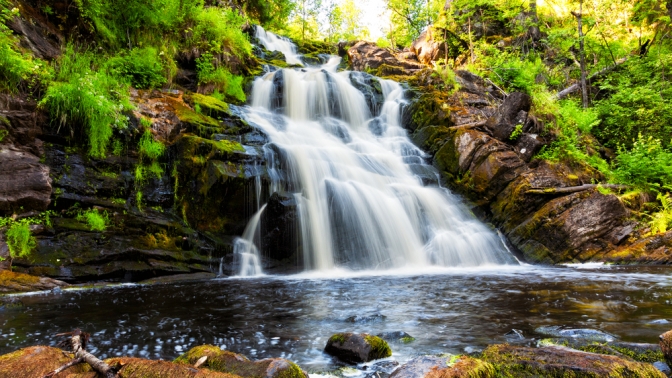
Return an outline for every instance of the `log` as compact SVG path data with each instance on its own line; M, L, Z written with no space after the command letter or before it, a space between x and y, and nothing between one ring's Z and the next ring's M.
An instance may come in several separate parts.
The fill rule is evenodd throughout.
M584 185L569 187L560 187L538 188L531 188L525 192L527 193L536 194L569 194L583 191L588 190L599 187L610 189L626 189L631 188L627 185L607 184L584 184Z
M448 127L448 129L468 129L477 127L485 125L487 122L487 120L484 120L476 122L454 126Z
M627 58L622 58L616 61L616 64L607 67L591 75L588 79L589 82L613 70L622 64L626 62L628 58ZM579 83L570 86L562 90L556 94L556 98L559 100L580 89L581 87Z
M108 364L94 356L94 355L84 350L82 343L82 332L79 330L75 330L71 339L72 348L76 358L81 359L87 363L97 372L106 378L113 378L118 377L116 373Z

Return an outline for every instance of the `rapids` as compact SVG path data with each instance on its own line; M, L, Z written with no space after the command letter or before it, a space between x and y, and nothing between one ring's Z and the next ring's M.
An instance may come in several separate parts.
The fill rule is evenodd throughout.
M411 143L402 125L401 112L406 102L402 86L398 83L348 71L337 72L340 57L332 57L324 65L295 69L284 69L270 72L254 81L250 104L243 112L244 120L265 132L271 141L265 148L277 157L269 160L268 172L274 172L271 192L277 191L290 194L296 200L300 220L298 228L304 270L330 270L341 267L357 270L409 267L420 269L433 265L456 267L468 267L517 263L495 232L474 218L448 190L437 186L425 186L416 171L437 173L427 162L427 155ZM252 220L242 239L236 242L235 252L238 257L241 275L258 274L263 270L258 266L249 266L262 260L258 246L260 235L254 232L259 217L258 213ZM258 27L257 35L266 48L285 52L288 64L297 59L295 46L287 47L288 42ZM382 102L367 101L360 84L368 79Z

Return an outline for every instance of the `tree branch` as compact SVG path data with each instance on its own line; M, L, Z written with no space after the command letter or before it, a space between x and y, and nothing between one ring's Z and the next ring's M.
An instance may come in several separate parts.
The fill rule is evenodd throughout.
M615 64L607 67L591 75L587 80L591 81L613 70L619 66L627 61L628 57L618 59ZM576 83L560 91L555 95L558 100L566 97L570 94L580 89L580 84Z
M583 191L588 190L599 187L610 189L627 189L631 187L626 185L606 184L584 184L584 185L569 187L560 187L538 188L531 188L525 192L527 193L536 194L545 194L549 195L558 194L569 194Z
M77 365L84 362L85 361L81 358L76 358L53 371L44 376L43 378L51 378L73 366Z

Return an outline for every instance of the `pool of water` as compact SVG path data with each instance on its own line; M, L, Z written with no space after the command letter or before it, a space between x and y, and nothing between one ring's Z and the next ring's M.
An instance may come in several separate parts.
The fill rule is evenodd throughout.
M543 267L521 266L474 270L457 269L416 272L397 272L385 274L336 272L284 277L230 278L199 282L151 286L131 285L109 288L56 292L18 296L24 306L0 308L0 355L27 346L41 344L54 346L61 340L54 335L78 328L93 334L89 350L100 357L125 356L172 359L195 345L214 344L231 351L242 353L253 359L280 357L291 359L310 372L332 371L341 365L322 352L329 336L335 332L348 331L373 333L404 331L417 339L410 343L392 342L393 358L401 363L419 354L460 353L481 349L492 343L512 342L531 344L541 337L533 331L540 326L561 325L598 329L612 334L624 341L657 343L658 336L672 327L672 267ZM526 339L506 336L513 329L521 330Z

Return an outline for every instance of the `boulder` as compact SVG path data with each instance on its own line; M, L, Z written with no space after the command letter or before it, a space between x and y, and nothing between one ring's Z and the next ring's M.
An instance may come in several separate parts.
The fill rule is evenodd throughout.
M413 41L410 47L410 52L416 56L418 61L429 66L434 61L445 58L446 52L446 44L435 41L434 35L436 31L432 26L423 31L415 41Z
M360 363L382 358L390 357L392 352L388 344L384 340L379 337L364 333L360 334L350 333L337 333L330 337L325 348L325 352L345 362L352 363Z
M54 370L69 362L74 358L72 354L66 353L62 350L57 348L45 346L33 346L0 356L0 377L27 378L43 377ZM85 364L78 364L66 370L54 378L63 378L67 376L72 376L79 377L80 374L92 371L89 366Z
M534 134L524 133L518 137L515 141L515 150L518 154L521 159L527 163L529 163L534 156L540 151L545 144L545 140L538 135Z
M29 211L34 210L45 211L51 202L51 194L52 188L49 167L41 163L39 158L32 154L14 147L5 145L0 147L0 214L10 214L17 211Z
M492 134L496 138L501 141L507 142L511 141L510 136L519 124L521 129L526 124L528 115L533 101L529 95L519 92L513 92L506 98L495 114L487 120L486 127Z
M620 377L626 376L631 377L666 377L651 364L634 361L628 358L580 351L564 347L553 346L534 348L503 344L490 346L482 354L480 358L494 366L497 374L492 376L517 377Z
M388 75L408 75L426 67L420 63L398 58L389 51L378 46L374 43L363 41L359 41L347 50L347 54L354 71L375 71L379 76Z
M8 293L29 292L33 291L52 290L52 289L67 286L67 283L46 277L39 277L7 270L0 270L0 293L4 294Z
M176 359L174 362L181 365L193 366L204 357L206 358L201 367L209 370L231 374L245 378L308 378L308 374L301 369L298 365L288 360L280 358L266 359L252 362L243 355L227 351L221 350L219 347L211 345L203 345L191 349Z
M665 360L668 365L672 367L672 331L669 331L659 336L660 342L660 347L663 353Z

